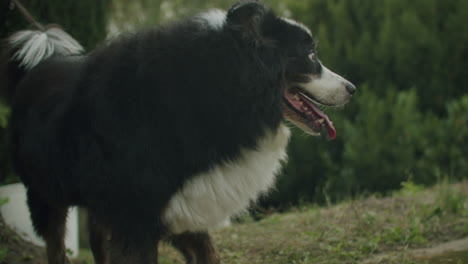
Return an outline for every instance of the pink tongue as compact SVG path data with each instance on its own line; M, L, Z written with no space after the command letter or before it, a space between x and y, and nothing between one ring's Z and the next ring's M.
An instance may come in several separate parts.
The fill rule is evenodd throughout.
M330 139L332 140L336 138L336 131L333 125L333 124L328 117L328 116L323 113L315 104L311 103L307 103L307 104L315 114L319 116L324 119L325 128L328 134Z
M330 122L331 123L327 124L326 129L329 136L331 140L335 139L336 137L336 132L335 128L334 128L332 123Z

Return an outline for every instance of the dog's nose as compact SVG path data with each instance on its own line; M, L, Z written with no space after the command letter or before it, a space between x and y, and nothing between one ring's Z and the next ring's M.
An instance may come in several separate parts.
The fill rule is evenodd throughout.
M345 85L347 91L351 94L351 95L355 93L356 89L356 86L349 82Z

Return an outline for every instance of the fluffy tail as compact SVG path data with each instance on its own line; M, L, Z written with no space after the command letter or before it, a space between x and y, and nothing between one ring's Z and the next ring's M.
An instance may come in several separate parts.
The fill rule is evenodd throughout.
M25 74L44 60L52 56L63 56L76 55L80 54L83 50L82 46L73 38L61 29L55 26L52 26L43 31L37 30L26 30L15 33L6 40L6 50L0 71L1 77L1 95L6 98L9 103L14 93L14 90Z

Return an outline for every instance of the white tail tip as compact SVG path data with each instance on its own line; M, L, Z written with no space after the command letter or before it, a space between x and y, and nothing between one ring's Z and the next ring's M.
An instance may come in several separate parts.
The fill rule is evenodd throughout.
M20 66L27 70L31 69L44 60L55 54L64 56L80 54L83 50L82 46L74 39L64 31L56 27L52 27L44 31L36 31L28 30L20 31L12 35L8 40L9 45L16 51L12 56L12 60L20 61Z

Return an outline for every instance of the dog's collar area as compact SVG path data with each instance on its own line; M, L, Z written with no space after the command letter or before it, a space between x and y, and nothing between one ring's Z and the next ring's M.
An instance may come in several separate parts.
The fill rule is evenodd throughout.
M306 126L316 133L320 133L320 132L324 127L328 134L330 139L334 139L336 136L336 131L333 124L329 118L324 112L320 110L315 101L307 92L299 88L293 87L295 88L286 89L284 93L284 97L287 107L291 108L295 113L302 118L297 118L291 117L295 121L300 123Z

